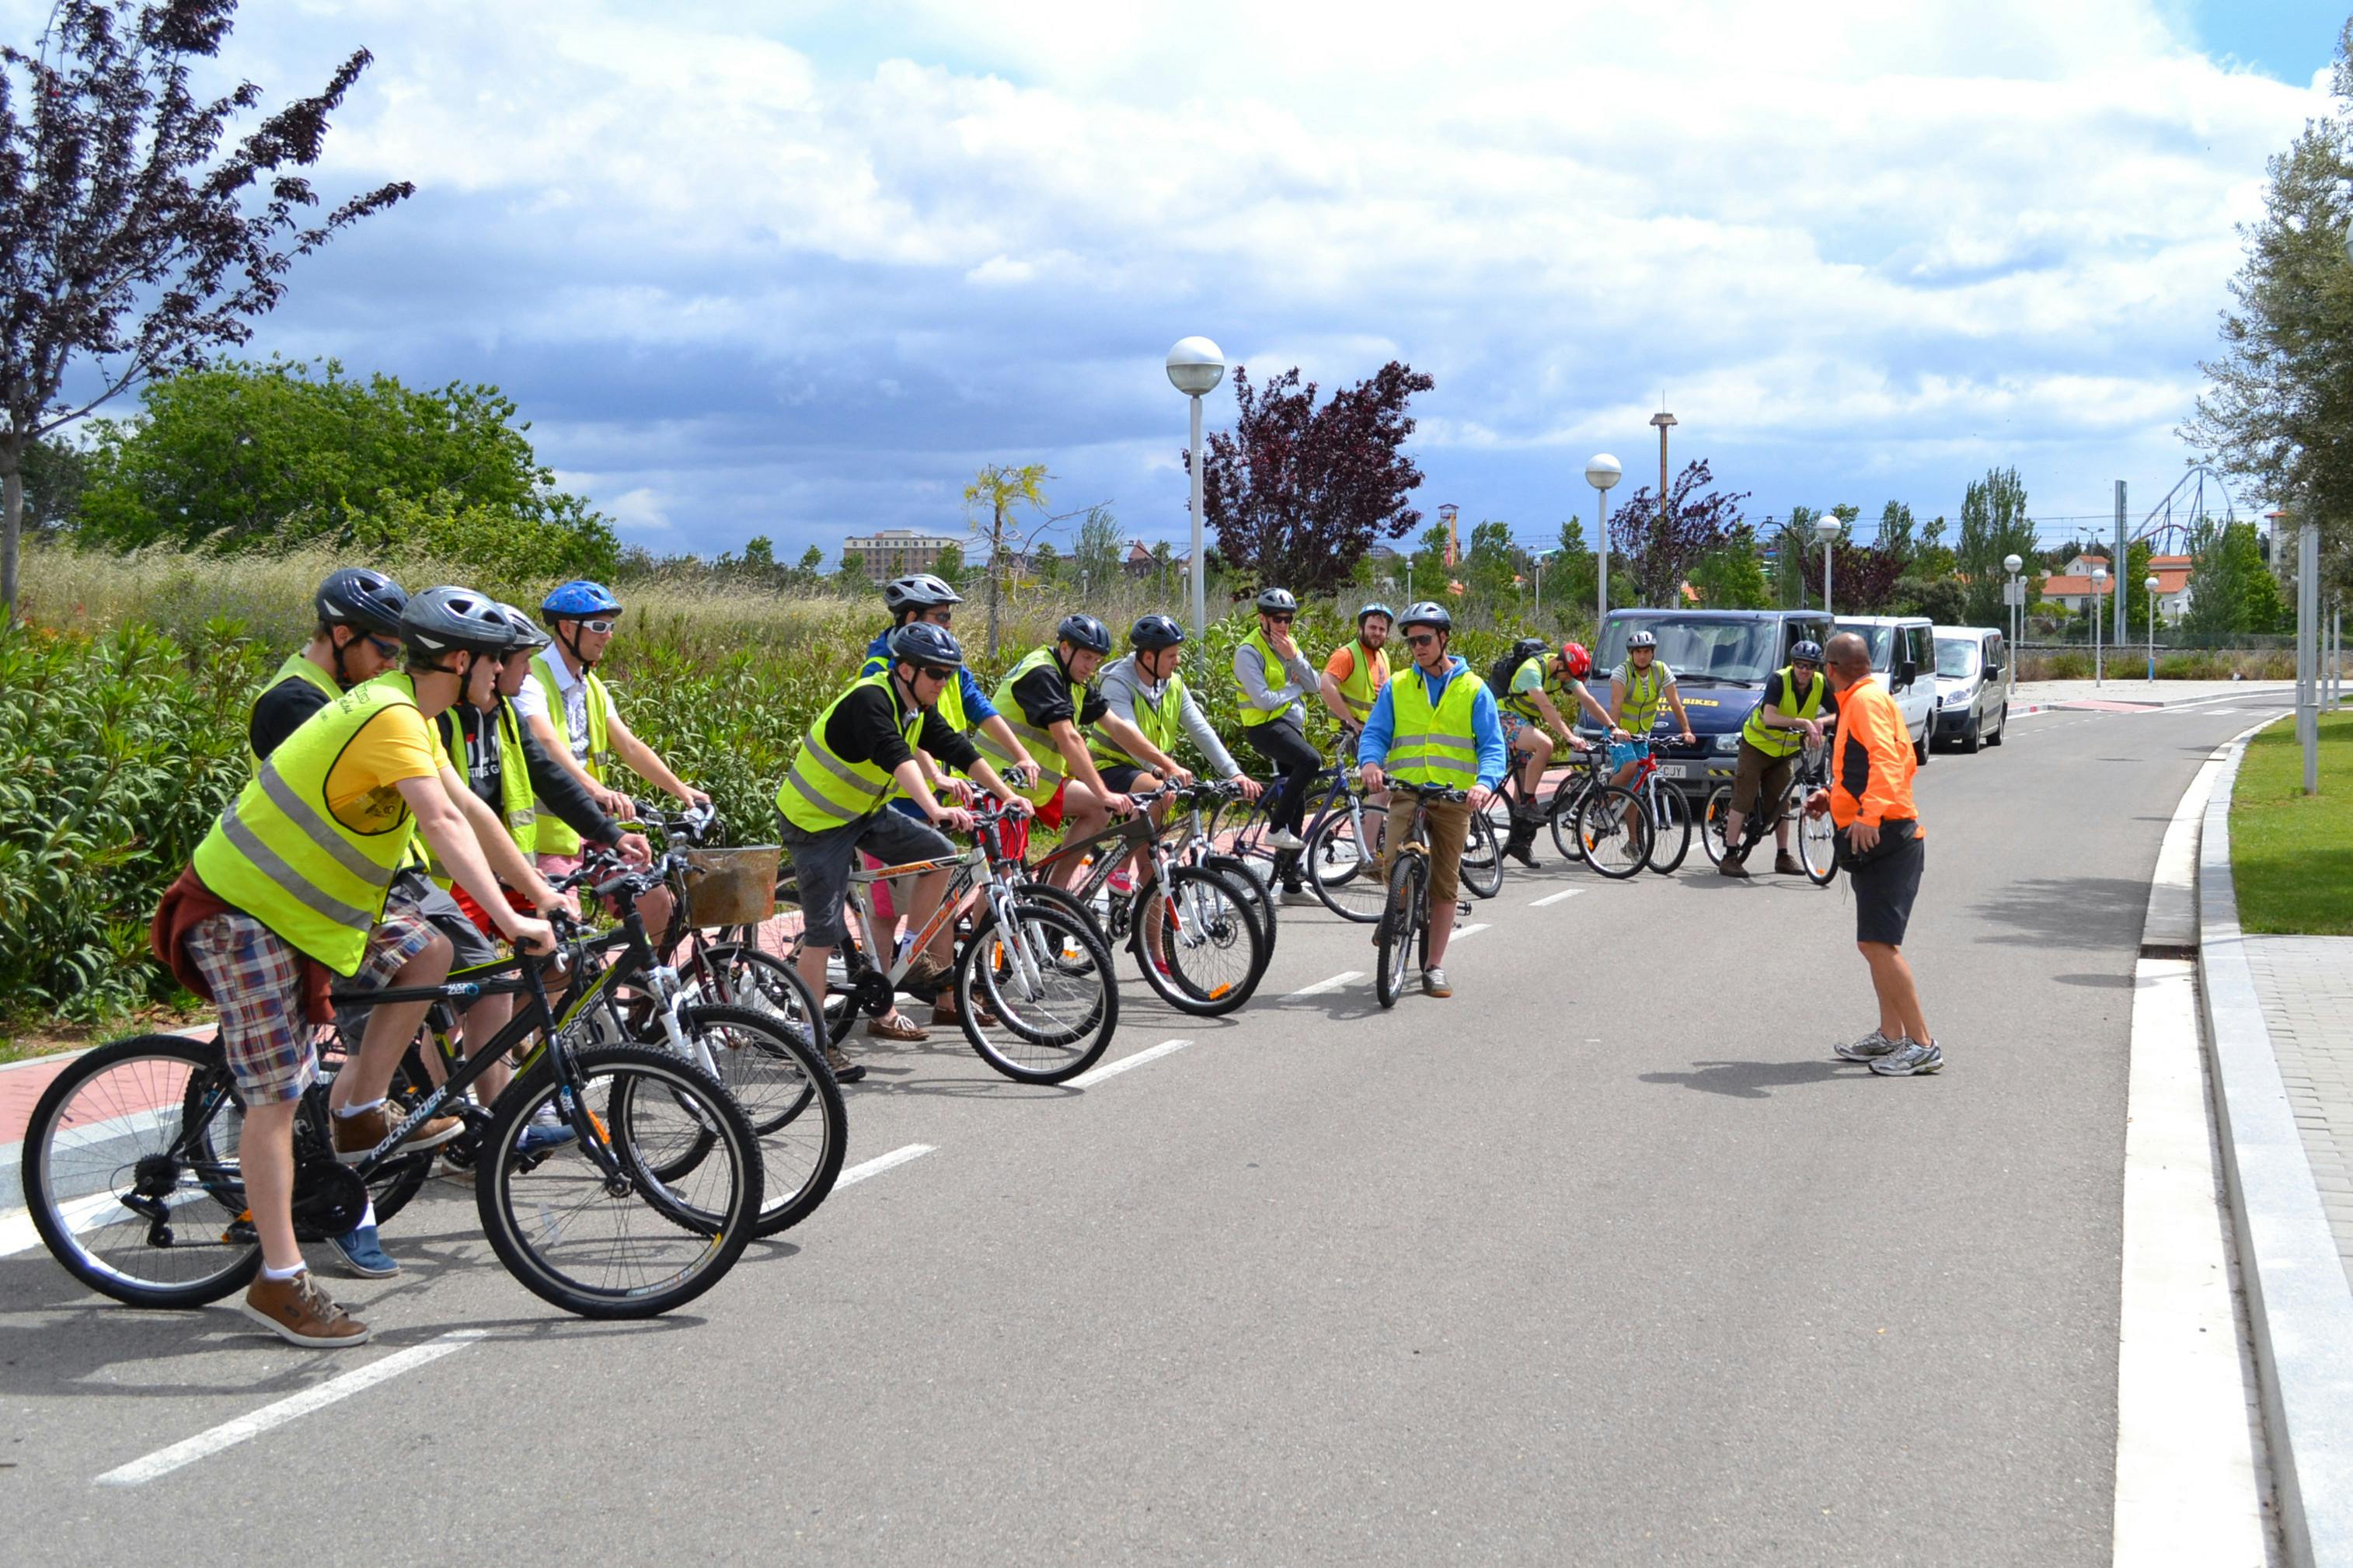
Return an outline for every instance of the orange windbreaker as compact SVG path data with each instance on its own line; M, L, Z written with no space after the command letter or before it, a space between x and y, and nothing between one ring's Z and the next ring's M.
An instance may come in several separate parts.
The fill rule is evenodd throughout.
M1879 677L1873 675L1838 694L1837 742L1831 763L1831 816L1836 826L1844 829L1859 818L1875 825L1917 817L1911 787L1916 763L1905 721Z

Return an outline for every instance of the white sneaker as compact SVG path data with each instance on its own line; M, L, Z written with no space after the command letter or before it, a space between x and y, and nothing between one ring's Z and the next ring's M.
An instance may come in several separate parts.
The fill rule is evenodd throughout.
M1303 850L1306 847L1306 841L1297 835L1277 827L1267 835L1267 843L1277 848L1288 851Z

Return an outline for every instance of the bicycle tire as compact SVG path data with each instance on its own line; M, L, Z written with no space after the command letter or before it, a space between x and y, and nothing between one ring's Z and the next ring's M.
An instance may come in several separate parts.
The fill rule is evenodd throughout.
M1168 1005L1193 1016L1218 1016L1231 1013L1250 999L1270 959L1264 933L1251 901L1229 876L1197 867L1174 868L1166 896L1155 880L1136 889L1129 945L1145 983ZM1209 951L1229 952L1237 941L1246 949L1241 976L1214 972L1207 955ZM1151 950L1155 931L1168 967L1165 974ZM1198 937L1185 923L1189 907L1201 928ZM1166 930L1172 906L1178 924L1174 933Z
M744 1111L758 1142L763 1172L763 1196L754 1225L758 1237L773 1236L801 1222L829 1196L843 1163L848 1139L846 1109L837 1081L806 1030L793 1032L765 1011L705 1004L681 1010L681 1026L693 1035L725 1030L723 1039L705 1043L721 1068L718 1077Z
M619 1168L618 1191L577 1142L525 1161L513 1146L540 1104L569 1094L546 1068L509 1088L486 1134L477 1178L478 1209L486 1237L507 1270L533 1295L575 1315L599 1320L654 1317L693 1300L725 1277L752 1238L763 1191L758 1142L739 1106L715 1079L663 1049L625 1045L593 1047L572 1056L573 1073L586 1096L576 1108L586 1133L607 1139ZM696 1123L713 1133L710 1152L694 1166L699 1188L692 1195L647 1186L648 1142L665 1132L654 1123L664 1110L687 1107ZM578 1277L556 1250L578 1240L583 1223L602 1217L627 1230L626 1247L617 1247L594 1281ZM623 1254L670 1272L643 1284L615 1284ZM666 1229L644 1231L639 1215L651 1214Z
M1459 875L1461 885L1480 900L1491 900L1500 893L1505 875L1500 844L1486 813L1471 812L1468 829L1459 865Z
M1265 959L1270 962L1277 945L1280 928L1279 910L1271 888L1252 874L1247 863L1236 857L1220 853L1211 853L1203 857L1200 865L1212 871L1223 874L1235 882L1248 897L1258 917L1264 940ZM1265 963L1259 966L1262 973Z
M1092 923L1058 903L1021 900L1010 906L1017 931L1003 933L995 910L984 913L957 960L955 975L960 1026L974 1051L998 1072L1018 1082L1043 1084L1062 1082L1091 1068L1106 1048L1119 1020L1119 993L1113 959ZM1039 994L1016 998L1018 967L1008 949L1014 942L1027 942L1034 961L1048 966L1039 971ZM1050 975L1065 980L1071 1000L1060 1005L1066 1016L1058 1016L1043 993ZM993 1030L984 1030L976 1020L982 1005L999 1020ZM1003 1044L993 1037L998 1032L1010 1037Z
M1789 796L1797 814L1796 836L1799 860L1809 880L1817 887L1828 887L1838 874L1836 828L1827 810L1818 816L1808 816L1802 808L1806 794L1803 785L1793 785Z
M240 1237L241 1181L222 1196L223 1172L195 1175L175 1161L168 1189L149 1195L170 1216L166 1223L129 1210L121 1199L138 1194L139 1167L147 1164L151 1185L161 1185L166 1173L159 1163L182 1139L191 1101L211 1102L216 1115L237 1103L219 1047L178 1036L148 1035L109 1043L73 1060L44 1090L25 1131L22 1160L23 1190L35 1228L52 1256L81 1283L128 1306L161 1309L190 1308L222 1299L249 1283L260 1265L259 1241ZM192 1221L220 1242L182 1246L177 1234ZM193 1261L164 1278L163 1258ZM195 1091L214 1087L223 1091L218 1098Z
M1546 809L1549 829L1556 848L1565 859L1580 864L1585 860L1584 847L1576 831L1576 815L1589 786L1589 780L1580 773L1561 780Z
M1704 809L1699 830L1702 846L1711 864L1721 865L1725 852L1724 835L1725 823L1729 815L1732 792L1730 784L1723 784L1711 793Z
M1658 789L1659 816L1663 821L1653 821L1651 844L1644 861L1654 872L1669 876L1678 869L1687 856L1693 833L1690 809L1679 789L1662 784Z
M1394 858L1385 886L1387 905L1377 952L1376 994L1378 1005L1385 1009L1393 1008L1403 991L1407 966L1423 911L1425 864L1423 857L1409 848Z
M1606 879L1622 880L1637 876L1648 859L1651 839L1650 819L1634 793L1617 785L1601 785L1589 789L1578 805L1574 832L1585 849L1584 858L1588 867Z
M1335 808L1321 816L1312 826L1303 856L1310 886L1324 907L1342 919L1358 923L1372 923L1379 918L1385 889L1377 856L1358 839L1355 816L1348 810ZM1366 811L1367 821L1381 821L1381 812Z

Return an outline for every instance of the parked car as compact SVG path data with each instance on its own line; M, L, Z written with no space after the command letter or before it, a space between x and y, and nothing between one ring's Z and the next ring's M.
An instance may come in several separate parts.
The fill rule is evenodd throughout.
M1933 623L1925 617L1875 616L1839 617L1835 630L1861 636L1870 651L1873 668L1885 676L1889 691L1905 718L1918 763L1926 763L1936 706Z
M1599 636L1590 682L1598 700L1608 705L1609 673L1627 661L1627 636L1638 626L1655 634L1659 659L1673 670L1697 746L1665 740L1653 745L1662 773L1690 794L1704 795L1733 773L1740 731L1772 674L1788 661L1789 648L1799 640L1826 640L1831 618L1820 611L1721 611L1631 608L1609 611ZM1653 733L1662 737L1675 732L1672 710L1662 706ZM1601 731L1588 720L1577 726L1586 736L1598 737Z
M1964 752L1974 753L1983 745L2000 745L2007 730L2007 651L2004 633L1993 628L1936 626L1934 629L1936 699L1935 740L1955 743Z

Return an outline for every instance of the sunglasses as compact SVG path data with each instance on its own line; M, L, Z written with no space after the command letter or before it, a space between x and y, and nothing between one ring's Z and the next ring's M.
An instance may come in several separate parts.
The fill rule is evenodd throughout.
M1265 617L1272 624L1279 626L1289 626L1293 624L1295 618L1293 615L1270 615Z
M1434 645L1437 640L1436 634L1408 634L1404 639L1410 647L1420 648Z
M370 635L364 638L377 656L386 660L393 660L401 657L402 646L398 641Z
M584 632L601 635L612 633L617 626L617 620L611 618L601 618L583 621L579 624Z
M914 669L914 676L918 679L925 679L944 682L953 679L955 672L952 669L941 668L916 666Z

